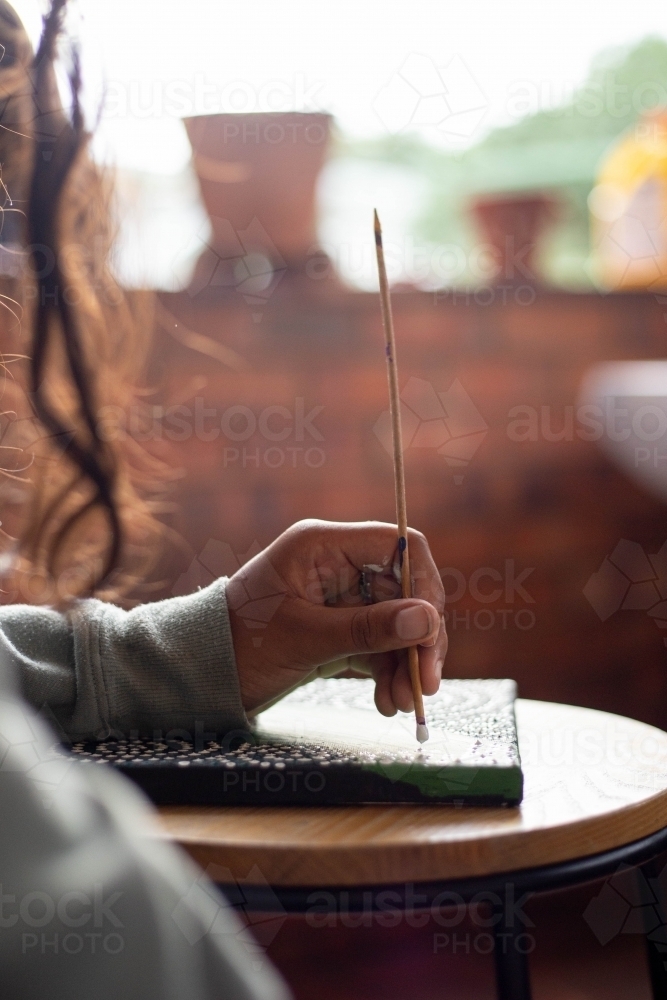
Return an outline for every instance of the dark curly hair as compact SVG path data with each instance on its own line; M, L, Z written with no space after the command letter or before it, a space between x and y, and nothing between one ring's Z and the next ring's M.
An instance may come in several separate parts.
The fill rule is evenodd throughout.
M55 581L67 577L67 587L48 590L50 602L94 592L114 596L132 587L145 571L146 559L156 552L156 537L160 530L145 496L164 470L131 439L121 449L106 436L98 415L106 405L129 406L146 348L146 332L152 328L149 297L129 299L119 288L106 264L111 240L109 217L110 179L88 156L89 135L80 104L80 73L78 53L72 44L62 57L68 68L69 98L64 109L55 72L67 0L52 0L35 56L23 27L9 3L0 0L0 169L5 198L4 214L17 213L24 266L14 299L21 314L11 308L4 315L21 315L21 330L30 329L25 384L34 422L41 427L40 444L31 450L31 469L23 482L30 495L12 550L11 573L41 575Z

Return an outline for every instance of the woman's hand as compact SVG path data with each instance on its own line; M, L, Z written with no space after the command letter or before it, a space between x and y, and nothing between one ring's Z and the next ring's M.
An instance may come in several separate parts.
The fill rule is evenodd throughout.
M443 616L445 591L423 534L409 530L409 551L415 598L403 600L394 569L397 553L397 528L393 525L376 522L342 523L308 520L296 523L234 574L228 583L227 595L243 705L249 713L295 686L318 666L348 657L350 669L361 660L376 681L375 701L380 713L389 716L414 709L405 648L418 644L423 694L431 695L438 690L448 643Z

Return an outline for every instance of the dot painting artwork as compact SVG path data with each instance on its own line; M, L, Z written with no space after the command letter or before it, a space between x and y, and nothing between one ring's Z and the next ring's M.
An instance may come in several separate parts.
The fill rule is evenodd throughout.
M444 680L438 694L428 699L430 741L421 748L414 740L414 719L401 713L388 720L374 709L372 680L319 679L297 689L257 717L248 733L237 731L218 741L207 739L191 742L185 739L141 740L108 739L98 743L77 743L57 753L70 752L86 766L100 764L117 768L137 783L157 804L277 804L438 803L516 805L521 801L523 784L514 713L516 686L512 680Z

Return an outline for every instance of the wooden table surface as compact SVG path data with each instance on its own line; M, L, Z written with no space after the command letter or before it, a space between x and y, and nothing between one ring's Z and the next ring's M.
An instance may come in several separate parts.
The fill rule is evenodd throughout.
M525 779L525 796L520 808L457 807L444 805L317 807L164 807L159 811L165 835L179 843L204 869L211 863L227 868L234 878L282 886L351 886L459 878L504 872L569 860L630 843L667 826L667 734L637 721L578 707L519 700L517 704L519 743Z

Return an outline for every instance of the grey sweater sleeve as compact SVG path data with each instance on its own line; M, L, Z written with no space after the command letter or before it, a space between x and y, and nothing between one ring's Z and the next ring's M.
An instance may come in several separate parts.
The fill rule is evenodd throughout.
M47 608L13 605L0 607L0 646L17 676L24 698L45 714L71 739L100 738L113 733L129 738L137 736L163 737L170 733L197 741L248 728L242 705L225 594L225 578L194 594L142 605L128 612L94 599L79 602L66 615Z

